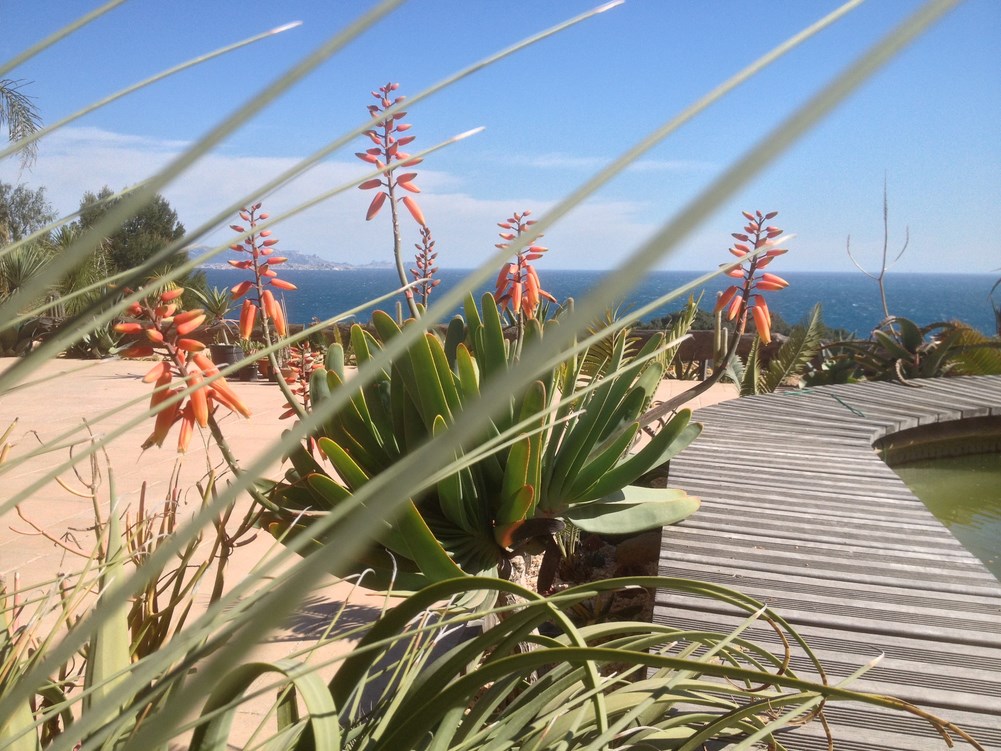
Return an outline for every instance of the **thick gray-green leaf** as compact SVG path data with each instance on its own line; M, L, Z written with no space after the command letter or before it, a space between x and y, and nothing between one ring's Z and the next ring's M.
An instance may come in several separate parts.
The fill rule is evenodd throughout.
M636 486L628 486L597 501L572 505L565 516L583 531L601 534L632 534L676 523L685 519L699 508L699 499L689 495L684 490L667 488L647 488Z

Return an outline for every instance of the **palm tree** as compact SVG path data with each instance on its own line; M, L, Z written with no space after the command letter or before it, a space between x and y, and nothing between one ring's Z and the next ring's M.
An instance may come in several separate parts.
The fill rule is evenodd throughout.
M14 143L36 132L41 126L41 119L33 98L21 91L25 81L10 79L0 79L0 128L6 127L10 141ZM32 166L37 157L37 142L33 142L22 148L20 157L22 169Z

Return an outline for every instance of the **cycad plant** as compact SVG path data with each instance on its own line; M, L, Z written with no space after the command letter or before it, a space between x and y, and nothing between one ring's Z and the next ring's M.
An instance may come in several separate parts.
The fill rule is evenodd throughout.
M803 376L823 349L821 336L822 326L820 304L812 309L805 322L793 328L790 334L766 366L761 363L760 338L756 338L746 359L742 362L737 356L732 363L735 380L740 386L740 394L744 396L775 392L780 387L793 381L795 385L802 385Z

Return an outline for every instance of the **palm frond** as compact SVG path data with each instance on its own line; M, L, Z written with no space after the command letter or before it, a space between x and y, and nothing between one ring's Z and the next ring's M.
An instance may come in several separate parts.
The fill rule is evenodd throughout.
M0 127L6 127L11 142L17 142L41 129L41 118L33 98L20 89L27 83L21 80L0 79ZM37 141L25 145L21 151L21 168L31 167L37 157Z
M762 375L760 384L762 392L774 392L787 378L801 373L821 349L821 307L818 303L812 310L805 325L796 326Z
M992 375L1001 374L1001 338L986 336L972 327L963 326L957 328L952 339L954 347L951 358L955 365L954 375Z
M702 294L698 298L690 296L685 306L675 320L665 337L665 341L679 343L666 349L660 357L660 361L666 370L672 364L681 346L681 339L689 334L699 310Z
M740 383L740 396L750 396L762 393L760 388L761 380L760 338L755 336L749 353L746 361L743 365L743 371Z

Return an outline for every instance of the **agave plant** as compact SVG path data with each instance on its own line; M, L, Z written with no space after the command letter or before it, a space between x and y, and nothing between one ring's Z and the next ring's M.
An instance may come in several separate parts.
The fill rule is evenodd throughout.
M987 375L999 372L1001 340L987 338L964 324L956 322L938 322L921 326L906 318L891 316L879 324L868 340L857 340L834 343L828 347L834 362L827 366L815 382L819 381L825 373L835 373L846 379L896 380L906 384L915 379L942 377L954 375Z
M347 569L373 568L386 582L394 572L408 587L463 574L499 574L513 553L528 548L556 550L552 537L568 520L585 531L612 534L633 533L680 521L695 511L699 502L680 490L640 488L629 484L676 454L699 434L687 411L680 412L639 452L629 453L640 427L639 420L663 374L663 367L652 359L663 339L657 335L631 358L625 357L625 337L618 338L609 357L585 379L582 367L593 359L572 355L501 405L477 447L464 450L451 470L426 487L417 488L401 514L386 528L368 554ZM310 519L339 505L400 458L449 428L456 415L478 400L482 384L503 377L514 362L516 347L505 338L501 318L489 293L478 311L471 296L466 302L466 322L454 318L444 339L427 333L326 422L315 439L334 471L327 470L304 449L292 455L294 468L270 496L280 510L265 517L271 531L281 536L292 530L309 533ZM345 384L344 367L330 359L329 369L314 374L310 386L315 406ZM350 337L360 366L372 358L383 345L357 324ZM375 312L372 324L384 343L401 335L401 328L385 313ZM544 324L529 318L526 339L542 339Z

